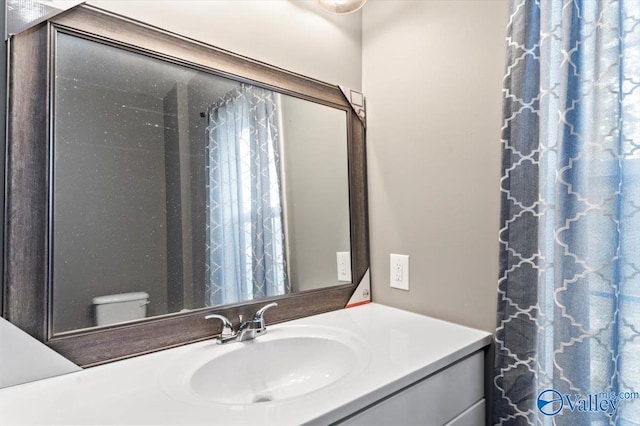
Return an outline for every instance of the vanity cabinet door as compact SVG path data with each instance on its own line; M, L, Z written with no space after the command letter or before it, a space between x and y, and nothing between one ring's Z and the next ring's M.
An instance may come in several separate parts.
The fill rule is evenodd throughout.
M443 426L474 426L483 425L486 423L485 418L486 408L486 404L485 399L478 402L453 419L449 422L448 422Z
M361 412L337 424L354 426L397 425L427 425L431 426L452 425L459 426L466 425L470 420L474 426L483 425L485 421L484 408L484 351L478 351L470 356L412 385L396 394L386 398Z

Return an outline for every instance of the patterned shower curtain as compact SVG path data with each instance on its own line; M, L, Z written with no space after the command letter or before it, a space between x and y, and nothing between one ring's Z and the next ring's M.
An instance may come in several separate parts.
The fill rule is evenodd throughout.
M508 34L508 47L504 93L501 242L493 413L495 425L640 425L640 231L640 1L553 0L512 0Z
M206 151L207 194L206 217L206 290L205 299L208 306L231 303L284 294L290 292L286 266L281 197L279 135L279 121L275 92L243 84L238 90L234 90L209 108L209 124L206 131L208 140Z

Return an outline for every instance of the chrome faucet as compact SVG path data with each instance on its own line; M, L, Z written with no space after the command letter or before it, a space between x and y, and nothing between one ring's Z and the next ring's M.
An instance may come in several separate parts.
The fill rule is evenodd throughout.
M216 343L223 344L236 341L239 342L253 339L261 335L266 334L267 331L263 316L266 310L277 305L277 303L273 302L262 307L256 312L252 320L248 321L242 322L237 331L234 328L232 324L225 316L217 314L213 314L205 316L205 319L218 319L222 321L223 327L219 338L216 339Z
M206 315L204 319L221 319L223 326L220 336L216 339L216 343L221 344L227 343L235 340L236 336L236 332L234 330L233 325L225 316L217 314Z

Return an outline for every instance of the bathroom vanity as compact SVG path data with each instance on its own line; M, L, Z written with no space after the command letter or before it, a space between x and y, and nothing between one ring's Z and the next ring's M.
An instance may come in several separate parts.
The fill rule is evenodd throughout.
M267 334L250 341L218 345L209 340L91 368L78 372L0 390L0 424L223 424L321 424L370 425L375 424L484 425L484 352L492 339L488 333L373 303L269 326Z

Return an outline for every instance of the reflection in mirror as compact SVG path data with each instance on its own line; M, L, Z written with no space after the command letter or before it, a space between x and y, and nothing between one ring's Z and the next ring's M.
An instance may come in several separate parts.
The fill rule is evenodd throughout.
M192 309L246 301L339 284L335 253L350 251L347 157L347 116L345 111L89 40L58 32L56 36L52 164L52 317L54 334Z

